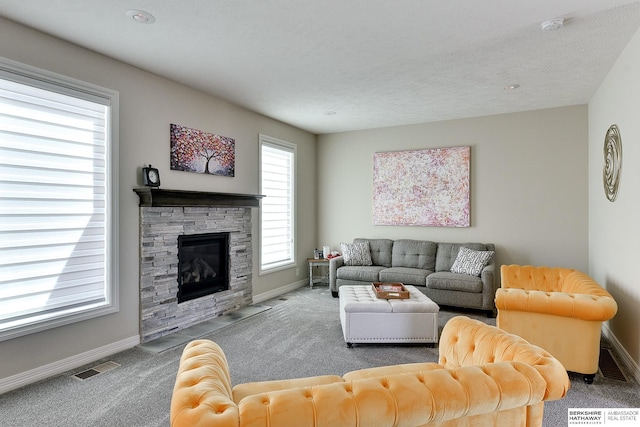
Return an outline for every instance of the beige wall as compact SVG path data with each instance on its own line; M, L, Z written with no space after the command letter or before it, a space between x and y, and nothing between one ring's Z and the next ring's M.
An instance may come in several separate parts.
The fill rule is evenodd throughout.
M528 112L325 135L319 137L318 150L319 189L318 194L318 242L337 249L341 241L350 241L355 237L411 238L455 242L479 241L496 243L497 263L504 264L558 265L587 271L587 207L587 109L585 105ZM471 228L372 226L372 161L374 152L471 145Z
M300 273L295 277L295 268L259 277L257 266L258 245L254 242L254 295L275 292L276 288L305 280L306 269L305 258L314 249L315 221L315 136L138 69L10 22L0 18L0 56L119 91L120 95L119 216L120 311L115 314L0 343L0 379L11 376L137 336L139 303L138 284L138 198L132 190L139 185L139 168L148 163L160 168L162 188L259 194L258 165L258 134L262 133L298 144L298 203L299 215L298 234ZM175 123L232 137L236 140L236 174L234 178L210 176L174 171L169 168L169 123ZM253 235L258 236L258 210L253 211Z
M638 273L638 263L640 259L640 222L639 218L640 204L640 31L632 39L589 103L589 264L592 277L607 288L617 301L619 308L618 314L607 324L618 342L626 351L637 367L640 363L640 277ZM611 124L618 124L621 133L623 158L621 179L617 199L612 203L606 199L602 181L604 136Z

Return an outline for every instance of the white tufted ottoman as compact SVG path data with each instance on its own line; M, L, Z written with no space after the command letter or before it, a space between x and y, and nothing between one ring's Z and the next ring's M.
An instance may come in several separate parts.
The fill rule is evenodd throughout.
M354 343L438 343L438 318L439 306L413 286L406 286L411 298L405 299L378 299L370 286L343 286L339 286L340 318L345 342L349 348Z

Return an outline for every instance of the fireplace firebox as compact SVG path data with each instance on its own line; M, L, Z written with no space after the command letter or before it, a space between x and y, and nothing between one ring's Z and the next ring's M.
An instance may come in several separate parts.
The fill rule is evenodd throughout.
M179 303L202 297L211 294L229 289L229 232L189 235L182 235L178 237L178 288L177 299Z

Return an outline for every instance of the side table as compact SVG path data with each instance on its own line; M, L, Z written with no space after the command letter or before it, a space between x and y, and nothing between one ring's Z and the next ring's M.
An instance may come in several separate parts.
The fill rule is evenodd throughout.
M324 258L317 259L313 258L308 258L307 260L309 264L309 282L310 288L313 288L314 280L313 271L313 267L321 267L323 266L327 268L327 279L328 277L329 260Z

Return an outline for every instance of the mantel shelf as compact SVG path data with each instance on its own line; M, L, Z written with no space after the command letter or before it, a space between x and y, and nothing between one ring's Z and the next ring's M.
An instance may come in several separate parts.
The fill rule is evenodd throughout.
M259 207L261 199L266 196L262 195L206 192L198 191L170 190L157 188L145 187L132 189L138 194L140 201L139 206L144 207L188 207L207 206L230 207Z

